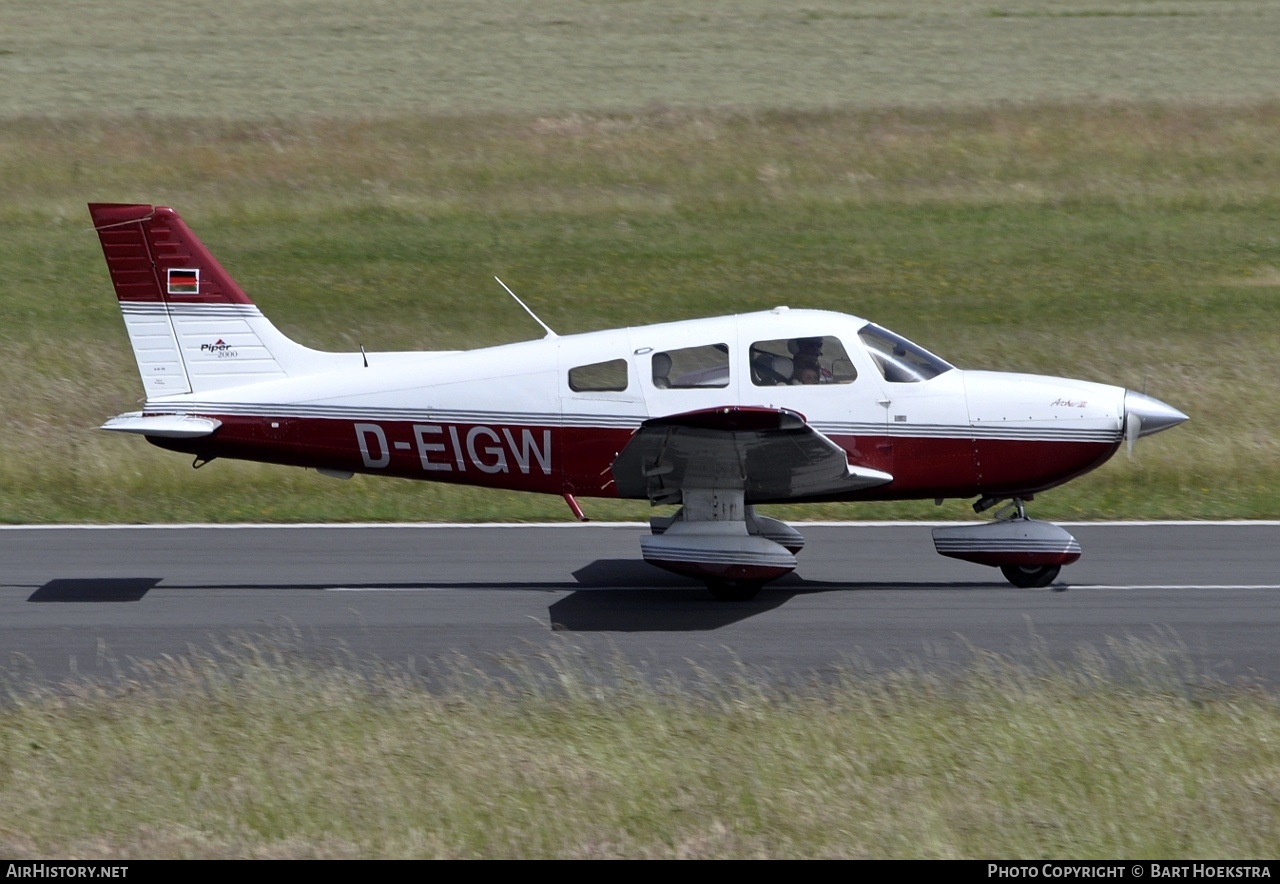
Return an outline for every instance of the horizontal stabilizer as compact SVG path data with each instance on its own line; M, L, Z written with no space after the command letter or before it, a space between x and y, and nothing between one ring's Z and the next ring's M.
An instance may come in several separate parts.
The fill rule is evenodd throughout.
M222 424L219 420L189 415L168 415L164 414L144 415L141 411L117 416L107 421L101 428L105 430L168 438L196 438L212 434Z

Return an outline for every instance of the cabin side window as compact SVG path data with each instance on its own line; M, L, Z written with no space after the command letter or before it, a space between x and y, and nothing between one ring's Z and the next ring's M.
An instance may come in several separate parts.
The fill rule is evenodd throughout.
M749 358L753 383L757 386L848 384L856 379L857 373L844 347L838 338L831 336L812 336L754 342L750 348Z
M619 358L612 360L574 367L568 371L568 385L573 392L615 392L626 391L628 384L627 360Z
M729 347L725 344L714 344L656 352L651 356L652 378L655 388L666 389L721 388L729 385Z

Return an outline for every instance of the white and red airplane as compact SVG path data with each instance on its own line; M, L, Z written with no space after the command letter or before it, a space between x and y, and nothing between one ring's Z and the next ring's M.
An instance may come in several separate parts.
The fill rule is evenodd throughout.
M195 455L197 465L221 457L307 467L342 479L358 472L562 495L579 519L578 497L620 497L681 506L673 516L653 518L640 547L646 562L705 581L717 599L751 599L760 586L793 570L804 539L793 527L755 512L755 505L780 502L974 498L979 513L1008 500L993 522L934 529L935 547L943 555L998 567L1017 587L1045 586L1081 554L1077 541L1061 527L1026 517L1024 501L1103 464L1126 442L1180 424L1188 416L1156 399L1115 386L1053 377L959 369L881 326L842 313L781 307L769 311L560 336L547 329L543 338L476 350L328 353L297 345L269 322L172 209L142 204L89 204L146 391L144 409L109 419L104 429L141 435L163 448Z

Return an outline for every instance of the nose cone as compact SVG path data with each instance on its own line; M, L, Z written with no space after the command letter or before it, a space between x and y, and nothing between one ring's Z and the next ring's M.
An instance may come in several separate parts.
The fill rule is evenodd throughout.
M1147 436L1181 424L1189 419L1187 415L1167 404L1147 395L1127 390L1124 398L1126 429L1126 435L1131 438Z

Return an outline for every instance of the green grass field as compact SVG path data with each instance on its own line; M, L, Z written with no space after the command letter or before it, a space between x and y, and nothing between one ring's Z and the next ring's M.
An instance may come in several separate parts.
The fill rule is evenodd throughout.
M305 344L345 350L481 346L541 333L491 280L499 274L561 333L764 308L781 303L854 312L896 329L963 366L1055 373L1142 388L1191 414L1191 424L1141 443L1137 455L1041 497L1034 512L1052 518L1280 516L1280 367L1280 180L1280 103L1221 108L1182 105L1078 104L952 110L700 111L248 122L0 121L0 262L6 269L0 395L5 415L0 495L5 521L549 519L569 516L561 501L360 477L346 484L283 468L217 462L196 474L183 458L94 430L105 417L134 408L140 384L84 201L148 199L174 205L277 324ZM965 517L967 507L908 503L782 509L787 517ZM644 517L643 504L587 502L594 518Z

